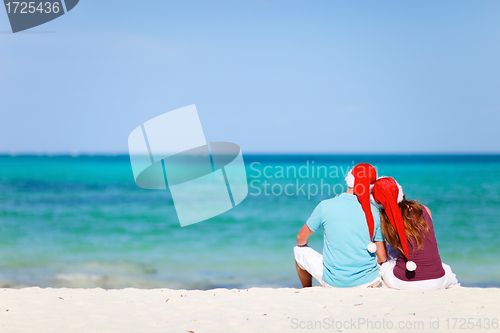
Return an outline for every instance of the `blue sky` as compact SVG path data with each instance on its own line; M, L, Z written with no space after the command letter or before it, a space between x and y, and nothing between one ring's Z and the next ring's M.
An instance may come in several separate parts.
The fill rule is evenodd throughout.
M234 141L246 152L319 153L500 153L500 2L491 1L127 1L80 0L78 6L62 17L23 33L11 34L6 11L0 9L0 153L127 153L127 136L136 126L162 113L196 103L207 141Z

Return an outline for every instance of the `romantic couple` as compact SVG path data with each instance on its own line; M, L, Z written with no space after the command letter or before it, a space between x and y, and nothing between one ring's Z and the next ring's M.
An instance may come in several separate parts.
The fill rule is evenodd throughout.
M407 200L400 185L392 177L377 177L375 168L369 164L363 163L352 169L345 179L348 186L347 192L319 203L297 236L297 245L294 249L297 271L303 287L312 287L312 276L326 287L385 287L397 289L430 290L443 289L460 285L450 267L442 262L439 254L430 209L414 200ZM324 241L323 256L307 245L309 237L322 226L324 230Z

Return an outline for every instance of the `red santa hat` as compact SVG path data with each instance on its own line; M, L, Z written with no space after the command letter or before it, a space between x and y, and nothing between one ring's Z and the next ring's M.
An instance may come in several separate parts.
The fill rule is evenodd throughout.
M370 202L370 193L372 186L376 180L376 170L372 165L365 163L361 163L352 169L348 174L345 179L348 186L353 188L353 191L361 205L367 220L370 237L370 242L367 246L368 251L372 253L376 253L376 246L373 242L374 230L374 225L375 225Z
M374 184L372 192L372 199L379 207L383 208L391 224L399 236L404 254L407 260L406 267L407 271L414 271L417 267L416 263L409 260L408 242L403 218L398 204L404 200L404 193L401 186L392 178L388 177L380 177Z

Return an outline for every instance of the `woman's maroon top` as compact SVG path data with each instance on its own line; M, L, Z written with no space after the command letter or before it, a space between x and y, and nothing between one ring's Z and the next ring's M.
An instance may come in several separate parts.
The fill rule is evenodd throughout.
M413 239L414 247L410 241L408 241L408 248L410 257L408 260L414 261L418 268L414 271L406 271L406 260L403 254L399 253L399 257L393 271L394 275L399 279L405 281L419 281L439 278L445 275L438 249L437 242L435 236L432 220L427 211L422 205L421 207L423 212L422 215L425 219L429 227L428 237L422 235L423 247L419 252L415 239Z

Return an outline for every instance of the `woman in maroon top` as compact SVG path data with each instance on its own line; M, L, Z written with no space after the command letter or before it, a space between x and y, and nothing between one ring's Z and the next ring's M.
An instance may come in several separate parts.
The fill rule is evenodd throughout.
M372 199L379 208L381 217L381 227L384 237L391 247L398 252L390 260L382 265L380 271L384 286L397 289L412 289L425 290L442 289L459 285L455 275L449 266L441 262L430 212L428 208L413 200L406 200L402 188L392 177L380 177L375 183L372 190Z

